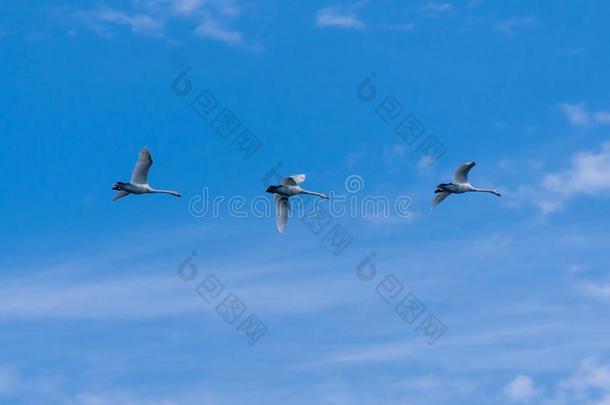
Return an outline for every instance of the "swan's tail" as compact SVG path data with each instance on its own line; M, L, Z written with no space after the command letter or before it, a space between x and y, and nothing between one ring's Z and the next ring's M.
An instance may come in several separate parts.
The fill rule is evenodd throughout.
M437 194L432 203L432 208L436 207L439 204L446 198L451 194L448 192L442 192L438 194Z
M130 194L126 191L121 190L113 196L112 201L115 201L124 197Z

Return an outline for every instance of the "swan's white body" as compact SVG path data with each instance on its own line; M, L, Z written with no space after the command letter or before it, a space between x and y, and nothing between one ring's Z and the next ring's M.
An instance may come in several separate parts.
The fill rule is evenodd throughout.
M432 207L435 207L447 197L451 194L459 194L469 192L485 192L493 194L499 197L502 195L495 190L479 188L472 186L469 181L468 178L469 171L477 164L473 161L462 164L458 167L454 173L452 183L443 183L438 185L435 191L438 195L433 199Z
M145 147L140 150L138 160L132 172L131 179L129 183L118 182L114 184L113 189L119 191L113 197L113 202L130 194L162 193L169 194L178 197L182 197L177 191L154 189L148 185L147 174L153 162L150 151Z
M328 197L321 193L306 190L300 187L300 184L305 181L305 174L299 174L286 177L281 180L279 186L269 186L266 190L266 192L273 193L276 207L276 223L278 231L283 234L284 233L288 218L288 214L290 209L289 197L300 194L314 195L324 199L328 199Z

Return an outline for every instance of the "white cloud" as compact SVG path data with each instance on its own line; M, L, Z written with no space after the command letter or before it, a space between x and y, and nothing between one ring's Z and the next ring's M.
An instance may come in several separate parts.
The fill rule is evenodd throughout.
M400 170L404 165L409 164L409 160L405 159L407 152L407 146L403 143L398 143L385 147L382 152L382 158L385 165L389 168L390 172L396 172Z
M123 318L164 316L198 312L206 308L194 299L198 296L192 289L186 290L177 277L149 277L123 278L110 281L102 281L71 283L62 283L52 282L45 277L31 279L26 282L4 282L4 287L0 290L5 299L0 305L0 318L5 319L40 318L52 317L63 318Z
M89 30L104 38L110 39L115 35L119 27L127 28L135 34L162 37L164 34L164 20L159 17L154 17L146 13L129 13L106 7L99 7L92 10L82 10L74 12L70 14L72 18Z
M427 2L423 7L424 10L432 12L442 13L452 11L453 7L450 3L444 2L440 3L432 2Z
M417 166L418 171L425 171L429 170L435 161L433 157L429 156L424 156L419 159Z
M216 0L210 2L219 13L225 16L231 17L235 17L241 13L241 8L236 1L232 0Z
M90 280L81 280L72 268L76 266L91 273L100 263L104 269L117 265L114 261L107 263L99 258L93 266L87 262L62 264L57 268L42 271L33 269L30 277L0 278L0 320L61 318L68 319L122 319L143 318L147 319L209 313L212 307L201 298L196 291L196 286L205 278L202 270L197 281L187 283L179 279L174 269L158 271L164 267L151 260L138 263L134 273L118 277ZM332 308L352 306L361 300L360 291L357 284L349 283L356 277L350 274L306 277L299 280L299 291L293 291L294 281L288 274L283 277L280 273L288 267L286 262L275 262L259 266L240 264L216 268L216 275L225 284L232 287L245 302L256 303L256 309L268 317L318 313ZM316 261L303 261L300 266L315 267ZM270 283L265 276L269 271L275 274L274 281ZM146 269L147 275L138 275L140 269ZM248 269L240 273L235 272L239 268ZM0 392L2 388L2 375L0 371Z
M597 404L598 405L610 405L610 394L606 394Z
M162 398L144 397L140 395L131 395L130 393L118 392L120 393L112 392L93 393L87 392L75 394L70 403L77 405L135 405L144 403L152 405L176 405L180 403L185 403L177 400L166 398Z
M342 10L337 7L326 7L318 10L316 13L316 25L322 27L350 28L351 29L361 29L365 28L365 24L358 17L355 13L348 11Z
M416 24L412 23L403 23L405 24L387 25L382 25L381 28L389 30L404 31L410 31L414 29Z
M105 8L98 11L95 16L98 21L111 23L126 26L130 28L132 32L144 34L161 34L163 30L163 23L146 14L139 14L131 15L108 8Z
M352 169L367 157L367 153L363 151L352 151L354 152L349 152L344 158L345 166L350 170Z
M544 395L541 389L537 387L528 375L519 375L503 388L503 393L510 401L518 403L536 403L552 405L567 405L572 404L595 405L610 405L610 365L596 363L591 357L582 362L569 376L560 380L549 395Z
M218 21L208 16L203 21L195 30L195 35L202 37L219 41L232 45L243 45L244 41L242 35L239 31L235 31L229 30L221 26Z
M610 284L598 284L590 282L583 285L582 288L585 294L589 296L606 302L610 302Z
M568 197L573 195L582 193L587 194L596 194L600 192L608 190L610 186L610 142L606 142L602 147L601 151L597 153L589 151L581 152L577 153L571 160L572 167L562 172L546 175L543 180L542 185L547 191L558 193Z
M28 41L33 41L31 42L40 41L44 39L45 39L46 35L43 33L39 31L33 31L26 35L25 39Z
M509 169L513 167L513 162L509 159L502 159L498 161L498 167L502 169Z
M347 364L352 365L378 363L390 362L403 359L418 358L419 352L416 347L407 341L393 342L371 345L354 349L342 349L333 353L317 362L307 363L301 365L307 367L323 365L336 365Z
M215 40L232 45L244 45L245 41L242 34L239 30L227 28L228 24L232 22L242 12L238 3L232 0L223 1L219 0L151 0L135 2L134 10L128 11L119 10L103 6L93 10L75 11L72 16L88 29L105 38L111 38L115 36L117 27L127 27L135 34L164 37L171 41L165 29L166 23L171 20L179 20L193 26L193 34L197 37Z
M588 151L580 152L574 155L571 160L571 167L563 171L549 174L543 177L541 184L541 192L531 197L542 210L545 215L561 209L565 201L580 194L591 195L595 195L606 193L610 190L610 148L610 142L603 144L599 152Z
M563 103L558 106L564 113L570 123L575 126L586 127L594 125L606 125L610 124L610 111L599 110L597 111L588 111L584 102L572 104L570 103Z
M382 153L385 163L389 164L394 163L396 159L403 159L407 151L407 147L401 143L397 143L384 148Z
M594 123L595 122L599 124L610 124L610 111L598 111L593 114Z
M20 383L20 379L15 369L11 367L4 366L0 366L0 396L2 395L9 394L15 391Z
M610 365L598 365L593 358L589 358L582 362L578 369L567 378L559 383L558 388L557 398L563 398L569 400L573 401L568 403L582 403L600 405L607 404L610 397Z
M577 126L588 126L591 122L591 118L590 113L586 111L584 107L584 103L572 104L564 103L559 105L560 109L564 112L570 123Z
M539 394L538 390L535 385L532 379L526 375L518 375L515 379L510 382L505 386L503 391L506 397L511 400L514 401L526 402L531 400Z
M200 8L204 2L203 0L172 0L171 5L172 9L176 14L183 15L190 15L194 13L199 11Z
M517 29L523 27L527 27L533 25L537 21L535 17L531 16L524 16L522 17L514 17L505 19L498 21L494 25L494 29L508 36L514 35Z

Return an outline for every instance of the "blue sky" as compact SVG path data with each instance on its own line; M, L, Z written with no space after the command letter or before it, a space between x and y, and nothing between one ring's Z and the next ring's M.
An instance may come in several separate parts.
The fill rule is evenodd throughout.
M0 16L0 169L3 175L0 271L0 402L13 404L269 404L610 404L609 249L607 210L610 185L610 91L607 17L610 5L595 2L558 6L556 2L402 2L389 0L348 2L307 1L136 0L132 1L11 2ZM359 176L364 188L356 196L410 197L413 216L333 218L330 226L340 225L351 236L352 243L336 256L324 232L315 235L301 220L292 217L285 235L277 234L273 218L237 218L221 208L220 215L193 216L191 203L206 190L214 196L264 197L264 175L280 162L278 175L307 172L307 188L344 195L347 176ZM191 101L204 89L212 93L220 108L228 108L263 145L247 160L230 139L222 139L191 107ZM407 145L375 111L389 95L404 107L399 119L412 114L447 150L434 164L415 145ZM127 181L140 147L149 146L155 162L149 176L152 186L180 190L184 198L144 195L111 202L113 182ZM498 188L503 198L483 195L452 196L430 211L435 184L449 180L456 165L476 159L471 179L475 185ZM195 290L212 273L232 293L248 308L231 326ZM411 291L425 306L425 313L411 325L398 318L392 306ZM256 314L268 330L253 346L237 328L248 314ZM426 315L434 315L447 329L433 345L417 326ZM388 305L375 289L390 274L404 286L399 298ZM375 100L366 103L357 97L357 86L374 72ZM191 254L199 278L189 283L178 278L177 269ZM185 97L173 93L172 81L188 67L191 90ZM373 281L362 281L355 270L369 256L378 273Z

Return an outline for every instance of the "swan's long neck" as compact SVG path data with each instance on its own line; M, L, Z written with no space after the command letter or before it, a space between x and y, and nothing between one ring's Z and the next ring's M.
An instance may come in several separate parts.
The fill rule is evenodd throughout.
M325 195L321 193L310 191L302 189L301 192L301 194L307 194L317 196L323 199L327 199L329 198Z
M500 193L495 190L491 189L487 189L474 187L471 187L471 191L476 192L485 192L493 194L497 196L500 196Z
M158 193L169 194L177 197L181 197L181 194L175 191L158 189L152 189L151 187L150 192L151 193Z

